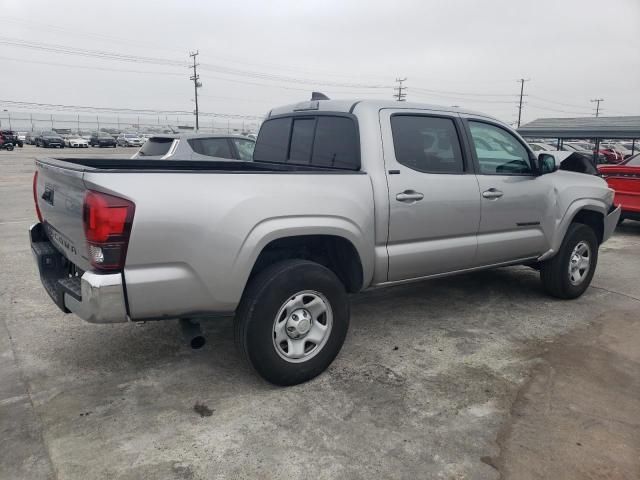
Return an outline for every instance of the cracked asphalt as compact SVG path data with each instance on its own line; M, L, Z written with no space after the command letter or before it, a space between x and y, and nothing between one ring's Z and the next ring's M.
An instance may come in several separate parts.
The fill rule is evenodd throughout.
M142 325L91 325L58 310L41 287L28 244L27 228L35 219L31 189L34 155L44 153L29 146L10 152L0 151L0 468L0 479L221 479L225 478L404 479L512 479L583 478L639 479L640 475L640 368L640 223L626 222L602 248L593 286L577 301L560 301L547 297L541 290L536 272L525 267L513 267L373 291L353 297L351 328L341 354L325 374L303 385L283 389L266 384L242 364L233 347L231 321L215 321L204 325L208 343L201 351L191 351L182 338L176 321L152 322ZM130 154L131 150L117 149L116 154ZM91 148L90 154L108 154Z

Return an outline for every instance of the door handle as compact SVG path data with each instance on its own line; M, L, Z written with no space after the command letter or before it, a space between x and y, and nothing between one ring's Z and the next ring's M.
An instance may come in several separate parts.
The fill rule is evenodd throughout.
M489 199L495 199L499 198L503 196L503 192L499 190L494 188L491 188L481 193L483 197Z
M413 190L405 190L405 191L396 195L396 200L403 202L409 202L407 203L418 201L423 199L424 197L423 193L416 192Z

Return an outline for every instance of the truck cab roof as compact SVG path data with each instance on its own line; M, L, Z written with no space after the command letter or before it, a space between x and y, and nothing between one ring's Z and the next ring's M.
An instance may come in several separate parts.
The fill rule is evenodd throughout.
M352 113L357 110L360 111L367 111L385 109L404 109L438 111L451 113L466 114L486 118L501 123L505 123L497 119L486 114L463 108L414 102L401 102L390 100L366 100L350 99L348 100L316 100L304 101L275 108L271 110L267 116L269 118L276 116L304 112L329 112Z

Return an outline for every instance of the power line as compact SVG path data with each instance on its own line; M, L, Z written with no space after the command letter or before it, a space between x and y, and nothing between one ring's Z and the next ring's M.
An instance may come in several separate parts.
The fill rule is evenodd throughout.
M120 43L127 46L151 48L157 50L176 52L183 52L186 48L168 48L164 45L160 46L152 42L124 38L90 32L84 30L80 31L67 29L59 26L29 20L27 21L13 17L2 16L2 21L19 23L28 27L32 24L38 25L38 30L45 29L66 33L71 36L80 37L93 37L99 40ZM265 63L247 62L234 57L216 56L216 58L229 63L234 63L264 68L275 68L279 70L286 70L314 75L318 74L336 77L349 78L353 76L317 70L301 70L295 67L279 64ZM384 78L387 76L374 75L379 78Z
M415 87L412 87L412 90L432 94L430 93L443 94L452 94L458 96L479 96L486 97L484 96L497 97L512 97L512 94L499 94L481 93L459 92L445 91Z
M48 44L4 37L0 37L0 44L67 55L74 55L99 59L152 64L168 66L185 66L184 62L178 60L134 55L100 50L84 49L60 45ZM215 64L201 64L201 69L214 71L220 73L252 78L310 85L318 85L342 87L368 89L382 89L389 88L389 85L339 82L301 78L255 71L244 70Z

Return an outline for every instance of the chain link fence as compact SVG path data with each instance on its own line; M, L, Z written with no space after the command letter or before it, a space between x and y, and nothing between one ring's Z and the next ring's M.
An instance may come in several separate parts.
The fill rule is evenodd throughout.
M183 131L193 131L195 127L195 118L191 116L169 115L125 115L119 116L64 113L37 113L3 110L0 113L0 129L6 129L18 132L31 132L36 133L47 130L53 130L62 133L71 133L88 134L95 131L104 131L114 134L122 132L153 133L175 133ZM221 119L210 117L199 117L200 132L204 133L257 134L261 122L254 120Z

